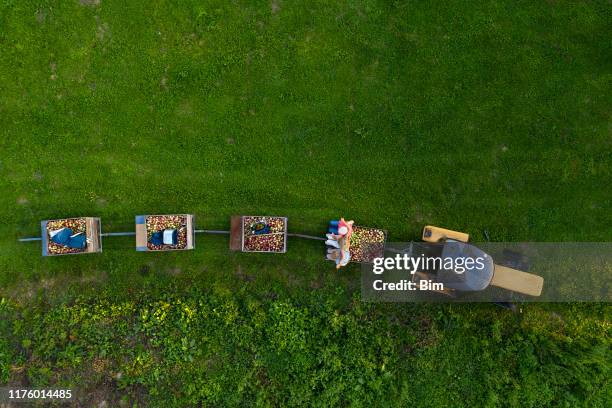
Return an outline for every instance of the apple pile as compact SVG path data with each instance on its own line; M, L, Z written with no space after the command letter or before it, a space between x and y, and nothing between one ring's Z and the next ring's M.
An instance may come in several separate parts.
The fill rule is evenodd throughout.
M386 238L384 231L377 229L354 226L350 241L350 247L351 261L356 262L373 262L374 258L380 257L384 257L384 247Z
M187 217L180 215L160 215L156 216L146 216L147 246L149 250L185 249L187 245ZM164 230L167 229L176 229L178 232L178 241L177 245L153 245L149 241L153 233Z
M284 218L278 217L245 216L243 219L243 251L248 252L285 252L286 223ZM270 226L270 231L266 234L257 235L252 232L252 225L262 222Z
M65 219L48 221L46 227L46 231L48 239L48 253L53 254L70 254L83 252L86 249L71 248L56 244L51 242L49 234L50 231L58 230L64 228L70 228L74 234L86 232L86 222L85 218L73 218L71 219Z

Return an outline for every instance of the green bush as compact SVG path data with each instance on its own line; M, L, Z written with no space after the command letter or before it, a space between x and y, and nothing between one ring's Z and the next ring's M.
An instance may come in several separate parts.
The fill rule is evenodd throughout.
M161 299L142 293L138 301L115 302L105 296L78 299L72 304L58 304L50 309L3 306L3 334L12 332L11 343L22 345L17 355L10 353L12 345L4 335L0 343L3 384L9 380L11 364L23 365L29 382L34 386L69 384L85 392L109 381L129 399L137 399L151 406L236 405L348 405L352 406L395 405L401 402L429 406L452 404L463 406L604 406L609 395L610 359L609 327L604 323L609 313L608 306L577 305L564 317L539 305L528 306L520 316L491 306L457 305L381 305L361 303L357 295L347 304L337 291L325 290L307 299L287 297L265 302L255 294L193 291L172 294Z

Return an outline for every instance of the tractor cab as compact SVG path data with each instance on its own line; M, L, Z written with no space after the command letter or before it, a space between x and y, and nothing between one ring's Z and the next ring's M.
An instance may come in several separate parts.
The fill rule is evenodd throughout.
M438 283L442 283L445 289L439 292L449 295L453 295L457 292L468 292L484 290L489 286L493 276L494 264L491 256L475 246L457 240L448 240L444 242L427 244L412 242L407 252L411 258L422 258L419 266L412 278L413 282L418 283L422 280Z
M443 245L440 259L452 261L453 268L449 269L443 267L437 270L437 279L451 289L462 291L479 291L488 287L493 276L494 266L492 258L482 250L470 244L458 241L448 240ZM476 260L473 262L466 262L463 260Z
M518 293L534 296L541 296L544 281L542 277L505 266L495 264L491 256L475 246L468 243L469 238L468 234L432 226L426 226L423 231L423 240L430 244L412 243L409 251L412 257L420 256L439 259L439 262L428 262L413 275L413 281L427 280L443 283L445 288L441 292L448 295L454 296L455 292L470 292L483 290L490 286L494 286Z

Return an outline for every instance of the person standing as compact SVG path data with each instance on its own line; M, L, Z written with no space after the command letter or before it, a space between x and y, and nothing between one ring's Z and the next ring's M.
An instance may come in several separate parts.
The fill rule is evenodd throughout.
M350 240L353 230L354 221L346 221L343 217L338 221L335 220L330 222L329 231L326 235L327 239L325 243L332 248L328 252L328 259L335 259L336 263L336 268L338 269L348 264L350 260Z

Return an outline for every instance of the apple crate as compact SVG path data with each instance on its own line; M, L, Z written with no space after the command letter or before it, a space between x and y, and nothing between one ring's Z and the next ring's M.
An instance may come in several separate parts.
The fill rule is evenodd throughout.
M277 253L285 253L287 248L287 223L288 219L286 217L270 216L240 216L240 232L241 252L248 252Z
M195 248L195 235L194 220L195 218L193 214L174 214L170 215L140 215L135 217L136 229L136 251L164 251L189 250Z
M358 226L353 226L353 233L350 239L350 246L351 262L362 263L373 263L374 259L380 257L384 257L384 252L387 236L387 232L384 230L373 228Z
M46 220L41 222L42 256L53 256L102 252L101 225L100 218L92 217L78 217L64 219ZM60 235L64 237L59 244L56 240ZM77 243L84 244L84 246L76 245Z

